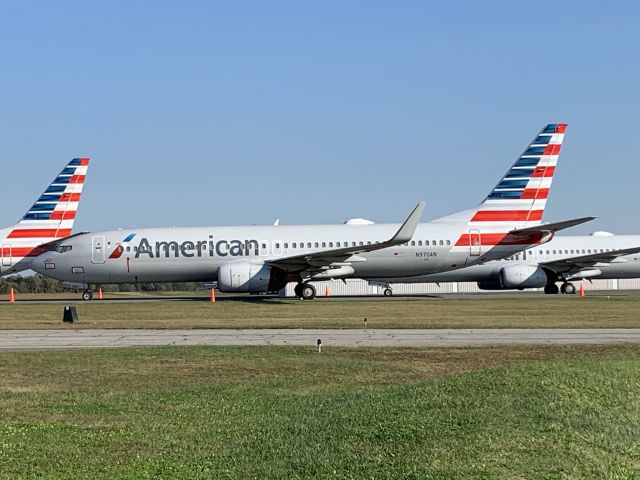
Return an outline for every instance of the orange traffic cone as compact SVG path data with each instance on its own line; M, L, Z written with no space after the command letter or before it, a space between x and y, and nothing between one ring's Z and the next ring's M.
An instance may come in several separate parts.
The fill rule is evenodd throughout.
M584 282L581 282L580 285L579 291L579 295L580 297L584 297L585 295Z
M9 298L9 303L15 303L15 295L14 288L12 288L10 289Z
M99 300L103 300L103 292L102 288L99 288L98 293L98 298Z
M212 287L210 291L210 295L209 299L211 303L215 303L216 302L215 293L215 289L213 288Z
M330 297L331 295L330 291L329 291L328 287L325 287L324 292L324 296L326 297Z

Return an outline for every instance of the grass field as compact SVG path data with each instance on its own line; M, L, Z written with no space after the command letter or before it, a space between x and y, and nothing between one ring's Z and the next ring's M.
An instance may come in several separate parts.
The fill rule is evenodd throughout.
M372 301L364 299L353 300L321 299L311 302L292 300L227 299L211 304L205 300L119 303L109 301L85 303L76 300L68 303L77 305L80 322L70 328L344 328L362 328L367 317L367 328L531 328L535 327L594 328L640 328L640 296L547 297L543 296L509 297L474 296L470 298L432 298L393 300L379 299ZM0 329L38 329L63 328L62 318L63 303L22 303L10 304L5 302L0 304Z
M430 349L327 349L321 355L304 348L169 348L20 353L0 353L0 479L41 478L164 478L168 479L223 478L349 478L448 479L475 478L524 479L551 478L628 479L640 476L640 349L629 347L572 348Z

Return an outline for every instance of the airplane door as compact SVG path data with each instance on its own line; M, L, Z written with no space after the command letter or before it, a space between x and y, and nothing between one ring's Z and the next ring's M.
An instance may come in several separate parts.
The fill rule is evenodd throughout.
M481 256L481 242L480 231L476 229L469 230L470 248L470 256Z
M94 236L92 239L92 263L96 264L100 264L105 263L106 258L105 243L105 236Z
M7 244L3 244L1 248L2 263L1 261L2 266L11 266L12 264L12 252L11 245Z

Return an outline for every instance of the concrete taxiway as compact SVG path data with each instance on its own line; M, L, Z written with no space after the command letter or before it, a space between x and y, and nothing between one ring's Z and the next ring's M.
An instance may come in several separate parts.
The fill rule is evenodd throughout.
M321 339L323 346L358 347L469 347L499 345L571 345L640 344L640 329L379 329L238 329L166 330L106 329L86 330L69 328L57 330L10 330L0 331L0 350L36 350L157 346L185 346L200 345L223 346L237 345L252 346L282 346L286 345L311 346Z

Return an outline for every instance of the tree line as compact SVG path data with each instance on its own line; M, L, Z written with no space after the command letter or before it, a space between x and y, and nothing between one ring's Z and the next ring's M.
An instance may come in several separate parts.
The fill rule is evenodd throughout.
M78 284L71 284L37 274L26 276L16 275L0 278L0 294L7 294L12 287L16 293L58 293L83 290ZM132 292L141 291L145 292L162 291L198 291L204 288L202 283L189 282L185 283L152 283L130 284L106 284L100 285L104 292Z

